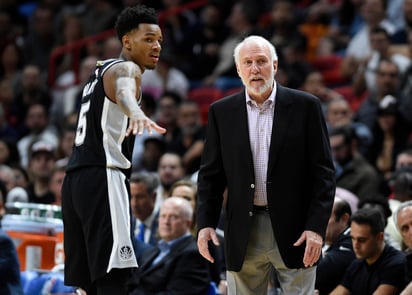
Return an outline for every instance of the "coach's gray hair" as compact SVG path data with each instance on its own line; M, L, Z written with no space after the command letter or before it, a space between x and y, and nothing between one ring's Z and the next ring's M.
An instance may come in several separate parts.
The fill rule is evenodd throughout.
M278 57L274 45L266 39L260 36L256 35L251 35L242 40L240 43L238 43L234 50L234 59L236 64L239 64L240 60L239 53L240 53L240 49L247 43L252 42L261 45L267 46L269 49L272 60L272 62L278 60Z

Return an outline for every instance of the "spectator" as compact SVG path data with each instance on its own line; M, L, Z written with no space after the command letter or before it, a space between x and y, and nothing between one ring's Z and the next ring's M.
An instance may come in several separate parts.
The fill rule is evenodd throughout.
M412 149L408 149L410 148L404 150L399 153L396 159L396 169L402 168L405 167L412 167Z
M408 282L412 282L412 201L407 201L402 203L395 212L393 216L394 223L396 224L398 230L402 237L403 244L406 246L404 252L406 256L407 264L407 278ZM410 283L407 290L412 290L412 283Z
M184 178L185 174L185 170L183 165L182 158L178 154L174 153L167 152L163 154L159 161L159 164L157 172L159 177L160 183L156 191L156 204L155 208L158 210L165 199L169 197L170 193L170 189L175 182Z
M361 200L368 197L370 195L376 195L379 191L379 178L377 173L373 166L356 150L356 139L353 130L350 126L342 126L330 131L329 136L333 155L335 163L337 186L347 189L357 196Z
M20 279L20 268L15 245L13 241L9 235L5 231L0 228L0 294L5 295L23 295L23 291ZM0 201L1 203L2 196L0 196Z
M40 68L37 65L28 64L24 66L22 74L21 84L19 84L18 89L15 94L15 98L13 103L14 111L18 112L17 115L17 120L16 124L21 136L25 136L27 131L22 125L24 121L28 111L29 107L33 104L42 104L48 113L48 111L52 101L52 97L41 76Z
M183 98L175 92L164 92L161 96L158 102L158 108L156 116L156 122L162 126L166 126L165 127L168 131L164 136L166 144L169 144L176 136L178 132L177 120L177 116L178 108Z
M348 78L352 78L361 64L364 64L369 57L371 53L370 37L369 34L371 29L377 26L381 26L392 36L395 31L394 25L386 18L387 14L387 5L388 1L384 0L365 0L361 6L360 10L364 23L362 27L352 38L349 42L342 64L342 75Z
M346 269L355 257L353 250L350 234L350 220L352 213L349 203L339 197L335 196L331 217L330 217L326 231L325 240L325 244L322 251L323 253L323 257L320 261L317 267L315 288L319 291L319 295L328 294L339 284L342 279Z
M353 248L357 258L349 265L341 282L330 294L335 295L351 294L354 295L377 294L394 295L399 293L405 286L405 258L401 251L397 250L390 246L385 244L384 237L384 231L385 225L381 213L375 209L360 209L352 215L351 222L351 233Z
M233 60L233 51L237 43L238 43L245 37L251 34L255 31L254 25L257 16L253 15L253 11L250 11L244 2L239 1L232 6L230 14L227 21L230 29L230 32L227 38L221 44L219 50L219 58L217 64L211 73L203 81L203 85L208 86L214 86L224 90L231 88L242 86L238 78L234 61Z
M377 195L375 196L371 195L370 197L359 202L358 207L360 209L364 208L369 209L375 209L379 211L384 219L384 223L385 227L384 232L384 239L386 244L398 250L401 250L402 239L397 230L392 218L392 211L391 207L387 198L381 195ZM400 205L399 204L395 204L396 208Z
M199 106L195 101L183 101L178 108L177 120L178 132L175 138L171 143L167 145L167 150L179 154L182 158L186 173L187 174L191 174L199 170L201 155L203 151L205 132L205 127L203 126Z
M346 49L349 42L353 37L363 26L363 20L360 11L364 1L362 0L342 0L339 8L331 14L331 19L328 32L325 37L321 39L318 49L318 54L325 55L337 54L341 56L345 55Z
M210 283L210 279L207 266L207 262L199 253L194 239L190 233L190 229L192 221L193 209L188 201L178 197L171 197L164 201L160 209L159 222L159 235L161 239L158 246L145 250L139 262L139 268L132 275L129 285L129 289L130 295L159 294L163 293L174 294L194 295L207 294Z
M0 138L14 141L18 141L19 135L16 129L9 124L7 120L3 105L0 102ZM0 90L1 92L1 88L0 86Z
M269 19L268 23L264 29L263 27L263 35L267 37L280 53L284 50L283 49L291 43L300 44L300 48L307 48L307 39L305 35L300 31L298 27L299 23L298 14L296 10L296 6L292 2L288 0L273 1L272 9L269 12Z
M95 69L98 58L94 56L89 56L82 59L80 66L79 73L79 81L78 83L67 88L62 92L60 94L53 97L53 101L50 108L50 119L51 123L57 127L60 132L64 128L64 124L66 119L70 114L79 112L81 101L83 89L89 78ZM115 41L119 42L118 40Z
M116 58L120 55L121 49L121 44L118 39L115 36L107 38L103 43L102 54L102 59L105 59Z
M73 125L69 126L66 126L62 131L60 136L58 145L56 153L56 159L58 160L67 161L71 155L76 133L76 127Z
M28 160L30 151L30 146L34 141L38 140L42 140L47 142L52 145L54 149L58 147L58 138L57 133L53 127L48 124L48 116L47 109L41 104L32 104L28 109L26 119L26 126L30 132L30 133L21 138L17 143L17 145L21 159L21 165L26 168L28 164Z
M143 148L142 154L138 162L134 163L133 171L139 171L156 172L158 168L160 159L166 151L166 145L162 136L156 135L152 136L148 136L143 139L142 150Z
M30 177L30 182L27 188L30 203L52 204L57 201L54 194L50 190L49 186L55 164L55 148L50 143L42 141L36 141L30 147L30 152L28 166L28 170Z
M188 32L184 36L183 44L181 50L185 56L185 58L181 60L180 66L179 66L190 80L191 84L191 87L197 87L201 85L201 80L211 73L218 62L218 55L220 46L227 37L229 32L224 19L224 12L220 4L210 0L201 10L198 18L195 24L189 28Z
M301 89L310 93L314 95L320 99L322 108L325 116L327 112L327 107L328 103L335 99L344 99L342 95L330 88L325 85L324 81L323 76L320 71L315 70L308 73L305 78L301 87Z
M351 126L353 129L357 139L357 148L361 154L365 156L371 143L373 139L371 131L365 124L358 122L354 122L354 113L351 108L347 100L341 97L332 99L327 105L326 112L326 120L327 126L329 131L339 127L346 126Z
M184 55L180 54L183 43L184 37L187 33L194 25L198 16L190 9L186 9L177 13L173 13L174 11L179 10L179 7L185 4L186 0L161 0L163 8L163 10L172 12L165 16L164 21L163 29L164 33L164 47L170 50L175 53L175 58L179 64L180 59L186 58Z
M117 8L113 5L111 1L106 0L102 0L94 1L88 0L81 4L78 8L78 15L80 19L83 26L85 35L88 36L94 35L113 28L115 24L117 14L119 12Z
M395 63L386 59L384 59L379 61L376 74L376 92L368 94L367 98L363 101L358 110L355 117L355 121L364 123L371 131L376 120L380 102L388 95L394 96L398 104L398 110L401 117L408 124L412 124L412 118L410 115L412 112L412 100L408 97L404 97L401 95L399 86L400 82L399 69Z
M13 171L11 167L7 165L3 164L0 164L0 181L4 187L5 190L3 198L6 198L8 192L10 192L15 186L16 188L16 182L15 180ZM7 200L8 199L4 200L7 201Z
M132 158L132 167L133 171L145 171L156 172L158 165L158 161L160 157L165 151L165 144L164 140L163 135L159 134L152 130L152 135L145 132L140 136L136 137L135 140ZM153 96L147 93L142 92L141 108L147 116L153 120L155 120L155 117L157 109L157 104Z
M364 60L364 64L360 64L357 72L352 81L353 89L355 95L362 95L366 91L370 94L376 93L376 78L378 65L380 60L385 59L390 60L397 65L400 75L403 75L411 63L411 59L402 54L394 52L391 49L392 42L391 41L391 37L385 29L378 26L379 27L371 28L369 35L372 52L369 58Z
M150 93L157 101L163 93L169 91L175 91L178 95L184 99L186 99L189 88L189 81L185 74L179 69L175 65L175 60L176 58L174 53L165 51L162 54L160 58L157 66L154 70L146 72L142 77L142 91L146 93Z
M155 246L159 238L157 234L159 211L155 210L156 196L156 189L159 182L158 178L155 174L143 172L141 173L135 172L130 176L131 206L133 215L136 220L134 231L135 238L145 243ZM136 254L138 258L141 253L137 249Z
M20 163L20 157L15 140L11 140L6 137L0 137L0 164L5 164L10 166L17 165Z
M18 89L18 84L20 80L22 75L23 61L23 54L21 49L15 42L11 42L6 44L1 53L0 79L6 79L10 80L12 86L15 93Z
M66 172L66 163L56 162L56 163L51 173L49 184L49 190L54 196L54 200L53 204L56 205L61 206L62 197L61 190L64 179Z
M373 140L366 155L367 160L375 167L379 174L381 179L381 190L385 195L389 195L390 191L387 184L395 168L396 162L396 158L399 152L403 150L407 147L408 140L411 129L400 114L397 99L390 95L386 95L379 103L376 121L372 129Z
M23 47L25 59L25 63L34 65L38 67L41 73L43 78L45 78L48 68L50 54L56 42L56 38L54 30L54 26L55 16L51 8L45 5L37 5L34 10L32 16L29 20L28 29L28 33L24 40L24 47Z

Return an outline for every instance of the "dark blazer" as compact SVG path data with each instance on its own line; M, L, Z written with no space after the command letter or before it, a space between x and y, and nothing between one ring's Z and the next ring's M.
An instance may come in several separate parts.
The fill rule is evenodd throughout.
M146 249L138 262L139 266L132 276L129 285L130 295L147 295L151 294L164 295L169 294L180 295L198 295L207 294L211 279L210 279L207 261L200 255L195 241L192 236L188 236L172 246L170 253L153 266L152 263L160 251L158 247L153 247Z
M20 272L19 263L15 246L12 240L5 231L0 228L0 294L5 295L23 295L23 292L20 281Z
M268 164L267 183L268 206L274 234L278 243L281 256L288 268L302 268L305 244L298 247L293 246L304 230L312 230L324 236L333 203L335 188L334 169L327 130L318 98L307 93L283 87L278 84L275 104L274 117ZM250 144L245 93L240 92L217 101L210 106L206 139L198 180L198 229L217 226L221 210L224 190L227 186L227 197L225 227L225 244L226 266L229 271L240 271L243 262L249 237L255 186L253 160Z

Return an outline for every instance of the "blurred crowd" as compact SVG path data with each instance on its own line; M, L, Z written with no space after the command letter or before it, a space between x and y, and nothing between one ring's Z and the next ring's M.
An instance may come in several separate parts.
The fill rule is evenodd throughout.
M146 114L168 130L166 134L145 135L136 138L132 167L132 173L150 173L157 178L156 196L151 209L141 217L135 207L136 218L142 220L158 211L164 199L170 196L176 182L185 180L190 191L195 183L203 147L208 103L243 88L233 61L233 47L246 36L256 34L266 37L275 45L280 60L276 80L283 85L312 93L320 99L329 130L336 171L337 186L350 192L352 209L371 199L387 202L393 211L402 203L412 198L412 0L218 0L200 1L178 0L69 0L20 1L0 1L0 211L4 214L4 203L19 201L59 205L61 200L60 189L76 132L76 120L84 85L98 60L118 57L122 46L112 30L118 13L125 7L141 3L156 8L163 33L162 53L157 68L144 74L142 81L142 107ZM400 249L404 248L400 234L392 229L393 238ZM56 55L56 50L84 43L77 51L68 50ZM104 38L92 39L103 32L107 32ZM195 188L191 201L195 203ZM203 95L194 95L204 89ZM219 283L219 273L215 281Z

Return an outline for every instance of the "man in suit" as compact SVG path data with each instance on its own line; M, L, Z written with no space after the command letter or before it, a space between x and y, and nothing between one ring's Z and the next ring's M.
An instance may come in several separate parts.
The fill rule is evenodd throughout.
M130 178L130 182L131 200L130 200L132 212L136 220L135 233L135 238L151 245L157 245L158 238L157 235L159 210L155 210L156 196L156 190L159 184L158 178L155 173L139 172L133 172Z
M190 232L192 222L193 210L191 204L186 200L180 197L170 197L164 201L161 207L159 217L159 234L161 239L157 247L148 248L143 253L138 261L139 267L134 273L129 283L129 290L131 295L163 294L188 295L197 295L206 294L209 288L210 280L209 272L207 262L199 253L196 243Z
M282 291L286 294L313 294L317 262L321 254L323 239L332 208L335 189L334 169L326 127L319 100L310 94L280 86L274 79L278 65L277 54L272 44L260 36L250 36L237 45L234 54L237 71L247 90L216 101L210 106L205 146L198 178L198 245L200 253L210 261L215 261L208 249L208 243L211 239L215 245L219 243L215 230L218 223L223 201L223 193L227 187L227 197L225 211L225 250L227 273L228 294L266 294L270 269L274 266Z

